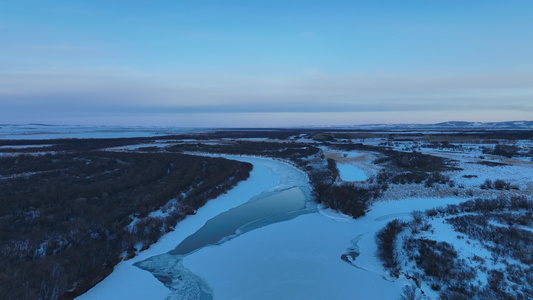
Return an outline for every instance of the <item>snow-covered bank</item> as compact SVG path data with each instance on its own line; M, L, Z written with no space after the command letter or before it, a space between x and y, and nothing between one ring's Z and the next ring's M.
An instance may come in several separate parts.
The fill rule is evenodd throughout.
M242 157L226 157L232 159L253 163L254 167L248 180L240 183L227 193L209 202L198 211L196 215L187 217L176 226L176 230L163 236L159 241L133 259L119 263L108 277L86 293L76 299L165 299L169 293L168 289L150 273L135 266L133 264L153 256L162 254L174 249L180 242L203 226L207 221L220 213L242 204L254 197L264 192L269 192L293 186L307 186L307 178L303 172L291 166L271 159Z

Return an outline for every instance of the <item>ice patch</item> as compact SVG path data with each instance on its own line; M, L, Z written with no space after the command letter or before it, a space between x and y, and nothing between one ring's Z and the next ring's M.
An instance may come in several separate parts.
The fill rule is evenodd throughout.
M354 182L355 181L366 181L368 178L364 171L357 167L349 164L337 164L337 168L339 169L339 173L341 180L346 181Z

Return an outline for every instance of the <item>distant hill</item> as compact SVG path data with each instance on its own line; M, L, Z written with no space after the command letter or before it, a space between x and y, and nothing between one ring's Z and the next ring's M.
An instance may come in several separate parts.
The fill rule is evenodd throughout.
M332 126L327 128L359 129L368 130L400 130L404 129L415 130L445 130L449 129L460 130L533 130L533 121L517 121L495 122L478 122L456 121L450 121L433 124L370 124L364 125L342 126Z
M517 121L495 122L484 122L486 123L478 122L451 121L450 122L446 122L434 124L435 127L452 127L475 128L483 128L512 129L533 129L533 121Z

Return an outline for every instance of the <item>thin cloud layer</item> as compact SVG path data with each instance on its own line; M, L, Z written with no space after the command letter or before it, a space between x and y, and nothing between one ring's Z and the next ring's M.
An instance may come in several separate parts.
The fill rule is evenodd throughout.
M460 111L507 110L533 110L533 104L530 100L533 96L533 75L486 75L453 77L445 76L374 76L352 75L338 76L316 75L311 77L289 78L278 77L268 78L255 78L191 75L158 75L144 76L124 74L97 74L71 75L34 73L30 74L0 74L0 99L5 107L17 108L30 107L53 110L59 108L65 112L90 111L98 113L145 113L149 114L166 113L212 113L303 112L359 112Z

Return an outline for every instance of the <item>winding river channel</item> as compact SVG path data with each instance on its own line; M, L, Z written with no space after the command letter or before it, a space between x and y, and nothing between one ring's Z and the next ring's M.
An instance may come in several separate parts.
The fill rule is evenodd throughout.
M166 235L157 243L133 259L120 263L111 275L78 299L144 299L148 296L153 299L213 299L214 295L208 283L182 266L182 259L203 248L220 245L250 231L272 224L292 219L300 215L316 212L316 205L310 201L310 187L305 173L286 163L266 158L231 156L222 156L226 158L252 163L254 168L249 179L215 200L210 201L194 215L180 222L175 231ZM163 290L150 279L142 275L138 271L148 274L145 269L167 287ZM133 281L135 285L130 285L127 281ZM170 290L170 295L162 296Z
M198 230L184 239L172 250L167 253L149 258L134 264L140 268L149 271L172 292L168 298L183 299L215 299L215 293L208 282L183 265L183 259L206 247L219 246L248 232L273 224L293 219L299 215L316 212L316 205L309 201L309 188L305 174L294 168L288 169L286 165L276 161L263 161L269 169L271 176L278 176L275 186L261 192L244 203L229 210L222 212L210 219ZM251 158L231 157L243 161L250 161ZM254 158L255 167L261 159Z

